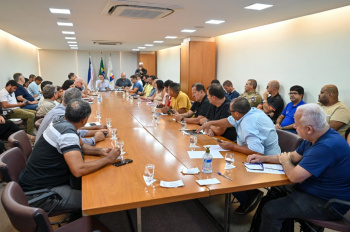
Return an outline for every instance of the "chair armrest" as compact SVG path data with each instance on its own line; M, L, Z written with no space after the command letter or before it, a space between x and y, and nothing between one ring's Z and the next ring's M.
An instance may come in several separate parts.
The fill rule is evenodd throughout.
M350 220L348 219L342 214L337 210L334 208L332 204L338 204L350 206L350 202L348 201L341 200L337 199L330 199L326 204L327 209L329 207L330 207L337 213L347 222L350 224Z
M55 195L60 200L62 199L57 193L53 192L47 192L49 193L45 193L39 196L28 201L29 206L30 205L34 203L50 197L50 196L54 196Z

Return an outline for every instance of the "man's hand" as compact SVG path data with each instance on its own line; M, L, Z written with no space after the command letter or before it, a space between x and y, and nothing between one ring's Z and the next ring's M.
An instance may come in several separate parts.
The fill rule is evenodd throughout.
M266 91L263 93L263 100L267 100L269 93L270 92Z
M0 124L5 124L5 120L4 117L0 116Z
M108 127L106 125L102 124L100 125L95 126L98 128L95 128L99 130L104 129L108 129Z
M283 164L289 162L287 163L292 163L292 161L291 157L290 152L286 153L288 152L285 152L281 153L279 156L278 154L278 158L281 165L282 164L283 166Z
M221 140L221 144L219 141L218 144L221 148L222 148L226 150L233 150L234 152L234 146L235 146L234 144L230 142L224 141Z
M177 121L181 121L182 117L183 116L177 113L179 112L176 112L173 116L176 120Z
M37 104L39 102L37 101L28 101L28 104L33 105L33 104Z
M281 129L283 128L279 125L281 124L275 124L275 128L277 129Z
M199 123L202 125L204 125L206 121L207 123L208 119L206 117L202 117L204 118L201 118Z
M109 163L114 163L121 153L119 148L113 148L107 153L106 158L108 159Z
M94 136L95 140L95 144L96 143L100 141L103 141L105 138L104 133L101 131L97 131L99 132L96 132Z
M215 134L213 130L209 129L208 130L207 135L211 137L215 136Z
M205 123L196 130L197 134L198 133L202 130L206 133L208 133L208 129L209 131L211 124L210 126L210 122L206 122L208 123Z
M247 163L256 163L263 162L262 159L263 156L258 154L251 154L253 155L249 155L247 158Z
M101 149L100 157L101 156L107 156L108 154L112 149L110 146L109 148L105 148Z

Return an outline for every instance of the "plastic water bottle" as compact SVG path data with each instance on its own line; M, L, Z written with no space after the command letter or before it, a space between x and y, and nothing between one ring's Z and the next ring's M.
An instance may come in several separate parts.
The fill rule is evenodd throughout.
M212 173L212 158L213 158L211 154L210 153L210 149L208 146L206 149L205 155L204 153L203 157L202 172L205 173Z
M102 100L101 94L98 94L97 103L100 104L101 104Z

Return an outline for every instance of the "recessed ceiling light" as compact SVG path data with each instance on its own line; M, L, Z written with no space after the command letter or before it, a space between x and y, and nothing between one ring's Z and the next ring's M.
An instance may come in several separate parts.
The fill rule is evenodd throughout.
M74 41L69 41L66 43L72 44L76 44L78 42Z
M65 37L65 39L70 40L76 40L76 37Z
M79 45L73 44L69 44L70 47L77 47Z
M146 47L138 47L138 49L146 49Z
M139 49L132 49L132 51L139 51Z
M223 20L210 20L205 22L207 24L220 24L226 22Z
M181 32L188 33L192 33L196 31L197 30L189 29L185 29L181 30Z
M153 41L153 43L164 43L164 41Z
M73 31L62 31L62 34L75 34L75 32Z
M152 44L146 44L143 46L150 47L155 46Z
M53 8L49 8L50 12L56 14L71 14L70 10L68 9L61 9Z
M71 47L71 49L78 49L78 47Z
M178 37L176 36L166 36L165 39L176 39Z
M264 4L256 3L255 4L245 7L245 9L257 10L261 10L272 7L273 5Z
M73 26L73 23L61 22L57 22L57 25L60 26Z

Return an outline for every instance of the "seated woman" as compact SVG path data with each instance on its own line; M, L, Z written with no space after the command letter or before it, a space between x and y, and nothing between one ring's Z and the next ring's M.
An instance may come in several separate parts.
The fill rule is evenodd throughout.
M146 99L151 100L154 102L159 104L163 102L164 93L163 89L164 91L164 84L162 80L158 80L154 82L154 86L156 89L155 95L154 93L151 97L142 97L142 99Z

